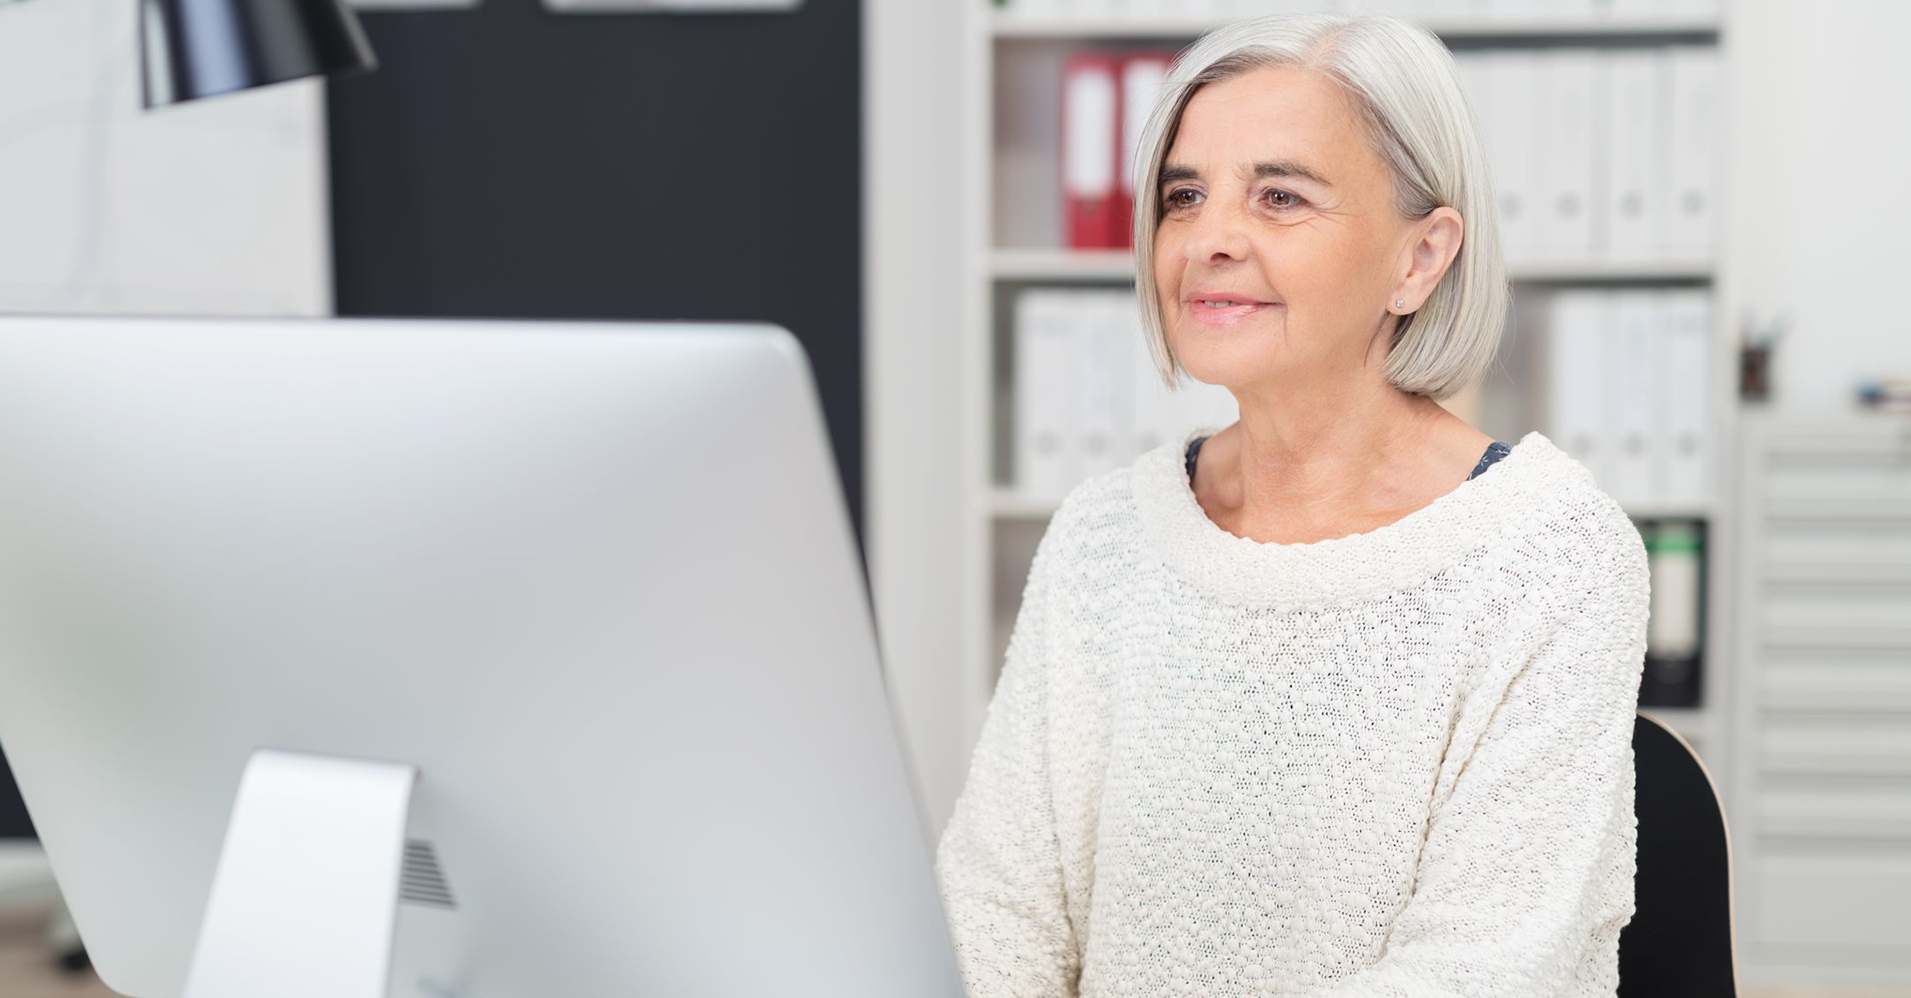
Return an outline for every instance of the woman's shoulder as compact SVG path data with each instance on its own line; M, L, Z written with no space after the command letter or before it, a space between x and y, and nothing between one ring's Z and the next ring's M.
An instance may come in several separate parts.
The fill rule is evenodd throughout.
M1556 591L1576 601L1591 596L1643 603L1648 595L1648 563L1642 535L1629 512L1602 487L1588 468L1561 452L1556 453L1542 501L1531 510L1531 515L1513 520L1511 536L1506 539L1514 559L1540 571L1533 574L1551 580Z
M1124 465L1091 475L1081 480L1066 492L1049 517L1036 548L1035 557L1038 562L1079 563L1091 558L1105 564L1112 558L1118 559L1123 540L1139 529L1134 509L1132 465Z
M1077 539L1084 534L1123 529L1133 521L1134 469L1132 465L1123 465L1088 476L1071 488L1060 501L1049 522L1049 532L1071 539Z

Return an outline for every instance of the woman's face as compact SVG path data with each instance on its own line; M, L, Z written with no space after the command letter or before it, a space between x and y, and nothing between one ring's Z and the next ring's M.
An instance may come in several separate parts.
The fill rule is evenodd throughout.
M1354 104L1321 74L1288 67L1270 67L1204 86L1187 103L1167 154L1157 193L1162 213L1155 239L1155 277L1170 348L1193 378L1234 388L1291 385L1326 372L1357 369L1387 318L1387 307L1403 286L1420 226L1396 213L1388 169L1370 146ZM1213 305L1208 298L1232 299L1246 304ZM1406 311L1420 302L1409 292Z

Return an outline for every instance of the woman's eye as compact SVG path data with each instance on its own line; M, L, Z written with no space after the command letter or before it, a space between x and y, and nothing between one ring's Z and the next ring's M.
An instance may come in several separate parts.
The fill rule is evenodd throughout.
M1285 209L1297 207L1307 202L1287 190L1269 189L1263 196L1271 207L1278 209ZM1202 196L1199 191L1184 188L1169 192L1162 200L1165 207L1171 209L1190 207Z

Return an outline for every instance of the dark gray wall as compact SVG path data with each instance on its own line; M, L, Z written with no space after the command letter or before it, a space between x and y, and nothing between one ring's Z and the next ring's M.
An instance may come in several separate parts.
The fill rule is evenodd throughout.
M329 87L336 303L340 315L771 320L791 330L809 350L851 512L861 542L861 233L860 0L808 0L791 14L561 15L545 12L537 0L486 0L467 11L360 13L381 65L375 72L335 81ZM683 473L696 471L688 451Z

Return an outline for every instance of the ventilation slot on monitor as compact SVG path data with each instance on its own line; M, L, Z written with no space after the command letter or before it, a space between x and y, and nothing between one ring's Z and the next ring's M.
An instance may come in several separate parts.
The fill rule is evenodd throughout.
M405 847L401 877L400 901L454 910L457 906L432 845L423 840L409 840Z

